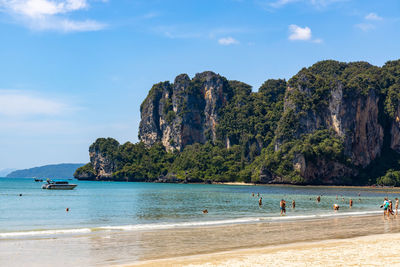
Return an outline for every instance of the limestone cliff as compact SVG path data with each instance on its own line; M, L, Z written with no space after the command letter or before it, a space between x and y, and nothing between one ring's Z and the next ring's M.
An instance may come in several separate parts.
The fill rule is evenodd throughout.
M209 71L197 74L192 79L186 74L177 75L173 83L163 82L154 85L140 107L141 115L139 130L139 144L128 143L121 145L115 140L100 138L89 149L90 163L78 169L75 176L82 179L141 181L164 181L168 177L175 181L250 181L264 183L325 184L373 184L390 169L399 171L400 153L400 60L388 62L382 67L373 66L365 62L345 63L327 59L301 70L289 80L268 80L255 93L249 85L236 81L229 81L224 77Z
M352 84L341 78L346 69L354 67L350 64L341 66L339 62L326 61L318 63L308 69L303 69L293 78L289 82L285 97L284 114L278 126L278 137L275 143L275 151L279 151L283 143L298 139L302 136L313 133L320 129L327 129L334 132L343 143L344 155L348 160L343 162L328 160L322 158L310 160L299 152L293 159L293 167L308 183L320 178L320 183L335 183L339 177L350 177L356 175L358 167L364 168L379 156L382 149L384 134L383 128L379 121L379 86L367 86L358 83L359 88L354 88ZM357 68L364 68L365 73L376 68L366 63L358 63ZM330 71L330 64L338 65L337 69ZM295 126L288 131L288 121ZM325 73L319 73L320 69L329 70ZM398 128L394 126L392 132L395 133ZM399 139L392 134L395 140Z
M225 106L232 96L232 91L226 79L215 73L209 71L197 74L192 80L185 74L178 75L173 84L165 82L154 85L148 96L141 105L141 120L139 130L139 140L150 146L157 142L161 142L165 146L167 150L181 150L187 145L197 143L204 143L209 140L216 141L216 127L218 123L220 109Z

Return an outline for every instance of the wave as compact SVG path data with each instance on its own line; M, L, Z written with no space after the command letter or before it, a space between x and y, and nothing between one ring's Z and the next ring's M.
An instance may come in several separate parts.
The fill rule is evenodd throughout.
M378 210L372 211L361 211L338 213L333 212L322 214L315 214L287 216L276 216L254 217L247 217L241 218L220 220L204 221L181 222L169 223L157 223L141 224L127 225L105 226L90 228L62 229L28 231L10 232L0 233L0 239L9 238L13 238L35 236L48 236L59 235L78 234L82 234L100 231L110 231L114 230L121 231L133 231L156 230L160 230L178 228L184 228L208 226L213 226L226 225L265 222L293 221L300 220L305 220L323 218L335 217L358 216L374 215L383 212Z
M77 229L64 229L46 230L26 231L12 232L0 233L0 238L7 238L31 236L44 236L53 235L68 234L89 233L93 230L86 228L79 228Z

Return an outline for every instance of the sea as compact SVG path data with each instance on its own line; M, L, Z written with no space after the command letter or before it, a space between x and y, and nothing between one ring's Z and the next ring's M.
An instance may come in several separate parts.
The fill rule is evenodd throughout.
M271 221L309 219L321 217L373 214L382 213L380 206L386 196L392 199L400 195L397 190L381 188L342 187L261 185L257 186L210 184L176 184L154 183L110 182L84 181L72 180L68 181L79 185L73 190L41 190L42 183L27 178L0 178L0 239L37 235L48 235L68 233L80 233L113 229L122 230L141 230L204 226ZM284 198L287 203L287 216L280 216L279 201ZM336 202L340 207L339 212L334 212L332 207ZM295 209L291 208L292 199L297 203ZM353 208L349 207L349 199L353 200ZM319 204L316 200L316 196L322 196ZM262 196L262 205L257 204ZM209 213L202 213L206 208Z

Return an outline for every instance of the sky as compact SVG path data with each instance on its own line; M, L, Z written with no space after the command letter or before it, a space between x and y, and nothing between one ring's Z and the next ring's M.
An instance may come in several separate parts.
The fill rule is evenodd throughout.
M394 0L191 0L0 0L0 168L23 168L60 163L84 163L89 161L88 148L98 137L113 137L121 143L138 141L138 128L140 120L140 105L154 83L168 80L173 81L175 76L185 72L192 77L199 72L210 70L220 74L231 80L238 80L249 83L255 92L263 82L271 78L290 78L302 68L307 67L320 60L331 59L342 61L366 61L381 67L386 61L400 59L400 1Z

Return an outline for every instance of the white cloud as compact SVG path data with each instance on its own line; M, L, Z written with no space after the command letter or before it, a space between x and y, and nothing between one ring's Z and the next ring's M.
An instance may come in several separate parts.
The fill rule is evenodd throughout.
M307 41L319 44L323 43L323 40L319 38L313 39L311 29L308 27L307 26L303 28L297 25L293 24L289 25L289 34L290 32L288 39L291 41Z
M100 30L106 27L106 24L91 20L74 20L65 17L72 12L89 8L87 0L0 0L0 10L11 15L18 22L34 30L52 30L65 32L86 31L95 31Z
M357 24L354 26L360 29L365 32L375 29L375 26L373 24L365 23L361 23Z
M0 90L0 115L7 116L7 117L14 116L29 116L42 115L51 116L63 114L63 113L68 111L71 107L59 101L37 96L33 94L22 91L10 90Z
M223 37L225 38L220 38L218 41L219 44L222 45L226 46L235 44L239 44L239 42L235 39L231 37Z
M302 28L296 25L292 24L293 25L289 25L289 32L290 30L289 40L295 41L296 40L301 40L305 41L310 40L312 36L311 29L308 27L306 27Z
M379 16L375 13L369 13L369 14L365 16L366 21L367 20L371 20L376 21L383 20L383 18Z

